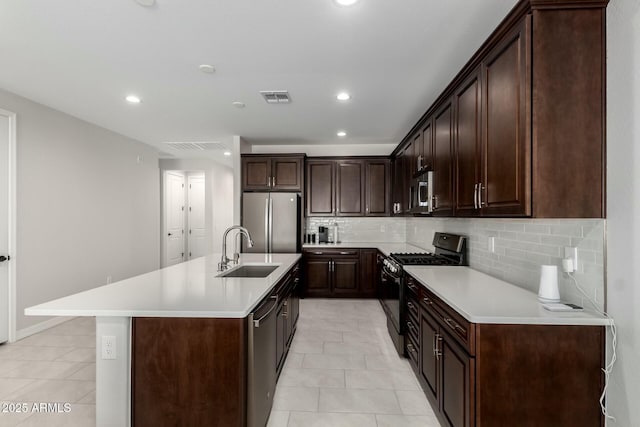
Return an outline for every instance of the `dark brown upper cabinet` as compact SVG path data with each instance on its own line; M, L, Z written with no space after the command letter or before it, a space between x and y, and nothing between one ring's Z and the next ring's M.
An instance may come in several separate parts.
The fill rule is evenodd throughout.
M388 158L309 158L306 163L306 216L390 216L390 162Z
M482 63L483 83L483 129L481 171L482 175L478 191L478 206L484 215L531 216L530 158L531 146L527 105L531 103L529 97L528 62L527 48L529 35L529 18L526 18L491 51Z
M389 159L381 159L379 160L366 160L365 165L365 216L390 216L391 174L391 165Z
M568 0L559 3L552 0L523 0L518 3L409 132L393 154L394 170L401 164L413 163L413 155L422 155L427 169L434 171L434 189L437 197L435 215L556 218L605 218L605 141L606 1ZM393 202L400 203L400 196L394 193L403 187L403 199L411 189L411 180L406 173L401 185L395 172ZM452 163L449 170L446 163L448 131L452 139ZM451 194L446 191L448 169L452 175ZM422 151L414 147L421 136Z
M453 140L452 124L453 120L452 104L448 100L434 116L433 160L433 214L440 216L449 216L453 214Z
M304 155L300 154L284 155L279 155L275 157L271 155L249 155L242 155L242 181L243 191L302 191L303 186L302 179L303 175L302 170L304 159Z
M306 212L307 216L335 216L335 161L331 160L307 160L306 165L306 192L305 196L306 202Z
M456 112L455 127L455 213L459 216L476 216L480 214L478 203L478 187L480 182L482 162L481 139L481 82L480 71L478 68L465 83L454 93L454 108Z
M364 180L365 176L364 172L365 166L363 161L355 160L336 161L336 216L363 216L365 212L364 199Z

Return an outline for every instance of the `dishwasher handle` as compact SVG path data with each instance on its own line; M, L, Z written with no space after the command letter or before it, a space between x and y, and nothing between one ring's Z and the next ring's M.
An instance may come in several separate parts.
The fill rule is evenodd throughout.
M278 297L279 296L275 295L268 298L274 300L274 302L271 308L261 317L259 319L253 320L254 325L255 329L260 327L260 322L270 315L270 314L275 308L278 304Z

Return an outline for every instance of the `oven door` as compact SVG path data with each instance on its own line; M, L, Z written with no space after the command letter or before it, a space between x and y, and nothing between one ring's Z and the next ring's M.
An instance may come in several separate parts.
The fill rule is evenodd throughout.
M383 265L381 269L380 292L380 301L388 319L392 322L397 332L401 333L400 311L401 291L401 276L388 271Z

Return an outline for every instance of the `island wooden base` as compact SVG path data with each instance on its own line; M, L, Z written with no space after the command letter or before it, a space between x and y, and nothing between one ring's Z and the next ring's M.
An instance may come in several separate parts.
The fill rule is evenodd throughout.
M133 426L192 426L229 427L246 425L247 401L246 385L247 359L247 319L193 318L134 318L132 325L132 388L131 413Z

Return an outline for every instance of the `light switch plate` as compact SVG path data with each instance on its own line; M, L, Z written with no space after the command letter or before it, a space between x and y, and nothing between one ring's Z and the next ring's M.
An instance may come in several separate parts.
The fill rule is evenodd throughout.
M491 253L495 253L495 237L491 236L489 236L487 242L487 250Z
M567 259L571 259L573 262L573 267L574 271L578 271L578 251L577 247L565 247L564 250L564 258Z

